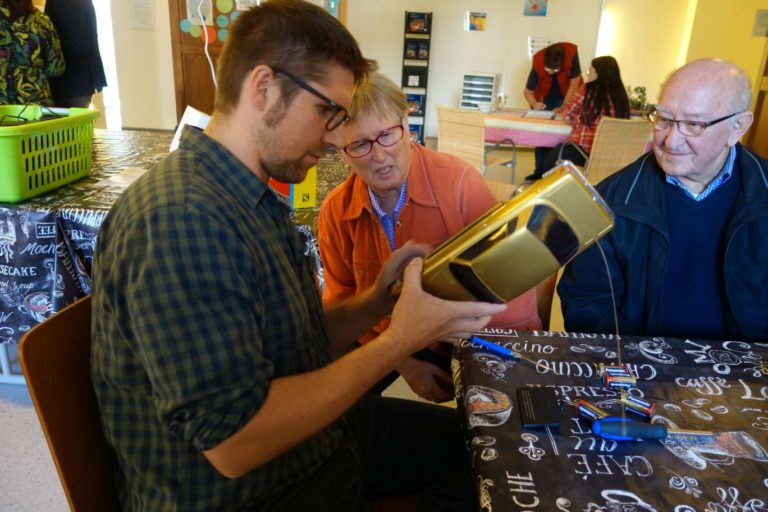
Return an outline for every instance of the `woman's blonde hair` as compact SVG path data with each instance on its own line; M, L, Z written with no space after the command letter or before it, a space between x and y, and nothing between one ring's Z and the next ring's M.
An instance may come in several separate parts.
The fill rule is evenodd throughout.
M353 121L357 116L372 114L377 117L390 117L402 118L407 114L408 106L405 95L397 84L380 72L373 72L368 79L361 82L354 91L351 107L349 113Z

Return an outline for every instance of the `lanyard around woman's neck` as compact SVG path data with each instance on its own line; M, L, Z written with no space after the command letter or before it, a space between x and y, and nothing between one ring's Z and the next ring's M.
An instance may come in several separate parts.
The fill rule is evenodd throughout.
M382 226L388 239L391 250L395 251L395 234L394 229L397 222L398 215L400 211L405 203L406 196L407 180L402 185L397 203L391 216L385 212L375 194L369 185L368 191L372 207Z

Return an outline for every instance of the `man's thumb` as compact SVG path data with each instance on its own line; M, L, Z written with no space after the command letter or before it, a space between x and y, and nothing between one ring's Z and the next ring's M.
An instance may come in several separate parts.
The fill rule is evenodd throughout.
M406 267L403 276L404 283L407 283L409 287L419 287L416 289L421 289L421 276L423 265L423 258L418 257L411 260Z

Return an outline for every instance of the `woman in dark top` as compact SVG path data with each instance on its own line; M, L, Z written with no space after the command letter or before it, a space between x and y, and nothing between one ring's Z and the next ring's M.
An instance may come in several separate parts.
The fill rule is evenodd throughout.
M91 0L47 0L45 10L59 33L63 53L67 63L67 69L63 75L50 81L55 105L59 107L78 107L87 108L91 102L92 95L106 87L106 79L99 49L95 11Z

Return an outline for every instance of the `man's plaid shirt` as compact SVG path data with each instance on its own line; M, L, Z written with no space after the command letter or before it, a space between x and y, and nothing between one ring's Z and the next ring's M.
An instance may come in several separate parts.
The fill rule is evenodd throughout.
M201 454L236 433L256 414L266 398L271 379L314 370L328 363L331 357L311 261L303 255L303 241L290 220L288 210L268 187L222 146L200 132L187 127L179 149L136 182L119 198L100 230L94 268L92 375L106 437L116 450L121 468L118 480L125 510L174 511L252 510L267 494L292 484L322 464L338 444L344 429L339 422L287 453L240 478L231 480L220 475Z

